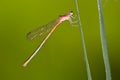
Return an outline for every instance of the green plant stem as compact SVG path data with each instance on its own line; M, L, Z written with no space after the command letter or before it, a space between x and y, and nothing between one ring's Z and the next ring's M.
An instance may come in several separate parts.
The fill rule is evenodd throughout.
M105 31L104 24L104 18L102 10L101 0L97 0L98 4L98 10L99 16L100 30L101 42L103 55L104 62L106 75L106 80L111 80L111 72L110 67L108 54L107 43Z
M84 37L82 29L82 24L81 23L79 10L78 6L78 2L79 1L75 0L76 9L78 18L78 21L80 29L80 33L82 41L83 52L84 54L84 59L86 64L86 68L87 72L88 80L92 80L90 69L88 60L87 55L86 48L85 44Z

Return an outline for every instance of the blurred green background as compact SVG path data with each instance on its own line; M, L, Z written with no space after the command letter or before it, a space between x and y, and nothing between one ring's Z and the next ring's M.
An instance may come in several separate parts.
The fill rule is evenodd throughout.
M79 29L79 27L75 27L70 25L68 21L63 22L55 31L42 48L39 52L39 54L31 61L29 65L25 68L22 67L23 62L30 56L40 43L43 39L37 39L33 41L26 39L26 34L30 31L49 22L50 21L56 19L59 15L64 14L71 10L73 10L75 15L76 14L76 10L74 0L0 0L0 80L87 80L87 76L86 71L83 55L83 52L81 43L81 39ZM79 0L79 7L81 15L81 18L85 40L88 56L89 61L93 80L105 80L105 73L103 60L102 55L101 45L100 38L99 23L97 7L97 0ZM103 6L104 15L106 32L108 44L109 56L111 66L112 76L113 80L118 80L120 77L119 75L120 71L120 15L120 1L118 0L106 0L106 2L102 0Z

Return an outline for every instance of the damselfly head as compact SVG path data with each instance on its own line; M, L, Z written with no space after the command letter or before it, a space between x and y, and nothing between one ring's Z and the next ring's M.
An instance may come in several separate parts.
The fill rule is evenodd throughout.
M69 15L73 15L73 11L68 12L71 14Z

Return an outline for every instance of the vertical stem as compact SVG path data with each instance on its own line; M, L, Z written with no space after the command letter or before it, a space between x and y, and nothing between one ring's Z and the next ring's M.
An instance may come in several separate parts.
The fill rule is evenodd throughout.
M86 48L85 44L84 37L82 29L82 24L81 23L79 10L78 6L78 2L79 1L75 0L76 9L78 18L78 21L80 29L80 33L82 41L83 53L86 66L86 67L87 72L88 80L92 80L91 73L88 60L87 55Z
M104 25L104 16L103 15L101 1L99 0L97 0L98 4L98 10L99 16L100 30L101 43L102 47L103 56L105 68L106 76L106 80L111 80L111 72L110 67L108 54L107 43L105 30Z

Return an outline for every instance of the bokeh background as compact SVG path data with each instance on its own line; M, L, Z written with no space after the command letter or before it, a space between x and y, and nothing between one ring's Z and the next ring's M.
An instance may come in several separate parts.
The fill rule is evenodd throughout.
M22 67L23 62L29 57L41 42L44 38L41 38L31 41L26 38L26 34L30 31L49 22L50 21L56 19L59 15L64 14L71 10L76 14L76 10L74 0L0 0L0 80L87 80L87 77L85 65L83 56L83 52L81 43L81 39L79 29L79 27L75 27L70 25L68 21L63 22L54 32L39 52L26 68ZM100 38L99 23L97 7L97 0L78 0L81 18L87 51L93 80L105 80L105 73L103 60L101 46ZM111 68L112 76L113 80L119 80L120 76L119 77L120 69L120 1L118 0L102 0L103 6L104 15L105 23L106 33L108 44L109 56Z

